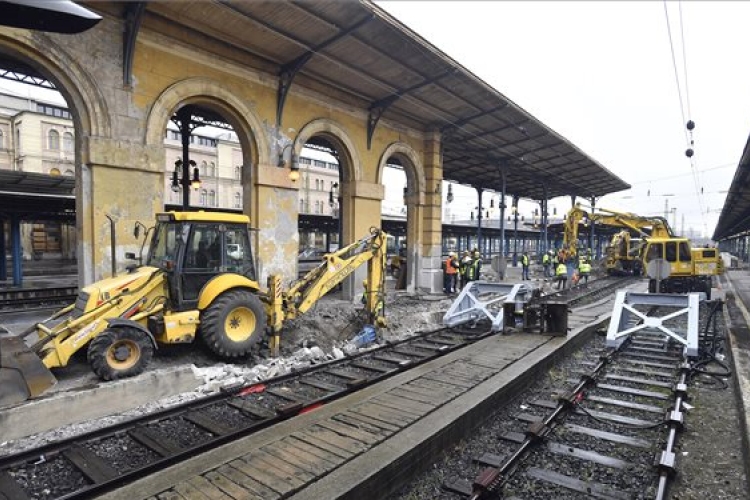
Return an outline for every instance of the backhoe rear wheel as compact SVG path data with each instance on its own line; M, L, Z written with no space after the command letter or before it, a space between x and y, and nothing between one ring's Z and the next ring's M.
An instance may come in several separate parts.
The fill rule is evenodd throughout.
M212 351L222 357L237 357L249 354L253 346L261 339L263 331L266 325L266 316L264 308L257 296L247 290L233 290L220 295L205 311L201 319L200 333L203 339Z
M107 381L130 377L140 374L148 364L153 356L154 348L151 340L147 334L135 328L127 327L108 328L90 342L87 355L92 371L101 379Z

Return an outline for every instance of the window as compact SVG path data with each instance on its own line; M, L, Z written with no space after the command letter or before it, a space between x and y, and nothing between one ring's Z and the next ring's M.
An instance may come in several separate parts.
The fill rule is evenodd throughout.
M207 162L205 161L203 161L200 166L200 175L203 177L205 177L207 173Z
M209 174L211 177L215 177L216 175L216 166L214 162L211 162L210 165Z
M60 150L60 137L59 133L55 130L50 130L48 133L48 149L53 150Z
M656 244L652 244L649 246L646 261L649 262L655 259L659 259L663 258L663 244L658 243Z
M677 259L677 246L675 242L667 242L665 246L665 254L667 262L675 262Z
M72 152L74 147L74 139L73 134L69 132L65 132L63 136L63 150L67 152Z
M679 242L679 257L680 261L685 262L691 262L691 254L690 249L688 243L683 241L684 242Z
M16 132L15 130L16 145L15 143L16 150L16 154L19 155L21 154L21 136L20 125L17 125Z
M325 168L326 166L326 162L324 161L318 160L314 160L314 164L316 167L320 167Z
M211 190L209 193L209 206L213 207L216 206L216 194L214 190Z
M311 164L311 158L301 157L298 160L299 165L300 164L309 165Z
M304 213L304 209L305 201L304 199L300 199L299 202L299 211L300 213Z
M234 176L235 180L241 180L241 168L240 166L236 166L234 170Z
M0 130L0 149L5 149L4 139L4 135L2 130Z
M241 197L240 193L235 193L234 196L234 208L241 208Z
M203 189L205 190L201 190L200 200L200 204L203 206L206 206L207 200L207 190Z

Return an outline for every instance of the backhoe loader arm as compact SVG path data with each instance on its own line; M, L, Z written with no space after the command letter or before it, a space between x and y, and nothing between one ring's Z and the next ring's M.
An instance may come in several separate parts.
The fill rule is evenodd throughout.
M370 321L375 324L384 324L383 309L385 278L387 233L373 227L369 235L346 247L325 256L322 263L299 280L286 292L281 292L281 303L275 302L280 309L270 325L274 331L278 331L285 319L292 319L307 311L323 296L364 264L369 265L365 293L365 307L370 317Z

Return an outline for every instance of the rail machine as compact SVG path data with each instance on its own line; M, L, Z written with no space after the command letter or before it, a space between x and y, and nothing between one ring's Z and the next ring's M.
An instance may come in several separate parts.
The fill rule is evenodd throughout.
M213 352L225 359L246 356L267 331L272 354L278 354L281 330L285 321L304 313L329 291L366 262L367 266L365 309L372 324L384 327L383 307L387 234L376 228L355 243L325 256L320 265L283 291L281 275L268 276L267 290L263 291L257 281L249 234L249 218L245 215L198 212L170 212L157 215L146 260L129 253L126 257L140 262L129 267L127 273L102 280L80 290L77 301L18 336L0 339L0 406L36 397L57 382L50 369L65 367L74 354L85 348L91 369L104 381L134 376L144 371L159 344L191 343L199 336Z

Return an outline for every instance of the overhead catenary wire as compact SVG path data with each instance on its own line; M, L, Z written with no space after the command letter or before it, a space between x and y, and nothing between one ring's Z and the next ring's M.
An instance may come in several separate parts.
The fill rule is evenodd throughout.
M678 0L678 8L682 49L683 69L683 78L685 86L685 97L683 98L677 61L674 45L670 21L667 0L663 0L664 10L672 63L679 102L684 133L687 146L686 155L690 162L695 194L700 211L701 222L705 231L707 231L706 214L701 194L700 184L697 171L697 161L694 149L694 143L692 131L695 125L690 118L690 108L688 88L687 55L686 43L683 18L681 6L681 2ZM688 111L687 116L685 110L686 106Z

